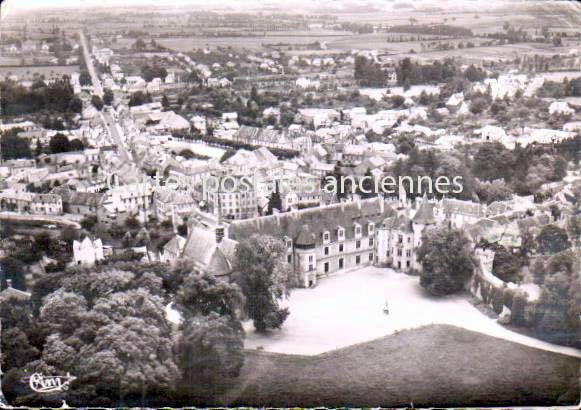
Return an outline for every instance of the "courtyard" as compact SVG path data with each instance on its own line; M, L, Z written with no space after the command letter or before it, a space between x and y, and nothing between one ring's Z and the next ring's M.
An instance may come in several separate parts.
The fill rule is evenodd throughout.
M469 301L467 295L458 295L441 298L432 297L421 288L418 277L411 276L388 269L371 266L340 273L320 280L316 288L293 290L287 303L290 310L290 315L280 330L271 331L265 334L256 333L250 321L244 324L246 332L245 348L287 354L314 355L365 342L403 331L433 324L447 324L536 348L581 358L581 350L555 345L508 330L475 308ZM389 306L389 315L384 314L383 309L387 299Z

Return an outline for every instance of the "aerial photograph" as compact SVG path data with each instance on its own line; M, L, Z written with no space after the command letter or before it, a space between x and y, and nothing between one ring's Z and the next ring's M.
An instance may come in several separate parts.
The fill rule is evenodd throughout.
M3 0L0 9L0 408L289 408L536 408L581 407L581 1L561 0Z

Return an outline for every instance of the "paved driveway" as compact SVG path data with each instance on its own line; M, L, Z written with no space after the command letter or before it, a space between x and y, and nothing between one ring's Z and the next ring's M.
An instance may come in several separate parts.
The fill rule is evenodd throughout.
M250 322L244 323L247 334L245 346L252 349L262 346L265 351L293 354L313 355L382 337L403 329L409 329L431 324L448 324L546 350L581 357L581 351L548 343L510 331L483 314L470 304L465 295L437 298L427 295L419 285L419 278L410 276L387 269L367 267L362 269L338 274L321 280L315 289L295 289L288 302L291 314L280 330L271 331L266 335L256 334ZM390 313L386 316L382 310L387 299L389 303Z

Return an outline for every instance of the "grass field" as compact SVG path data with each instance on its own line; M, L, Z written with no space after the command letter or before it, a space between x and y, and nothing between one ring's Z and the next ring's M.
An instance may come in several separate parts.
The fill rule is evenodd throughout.
M236 385L224 394L219 395L215 404L237 406L350 406L409 406L412 401L414 406L457 406L552 405L558 402L572 404L579 396L578 374L580 361L571 357L543 351L447 325L433 325L408 331L315 356L287 355L254 351L246 353L246 361Z
M0 79L12 75L17 75L21 79L33 79L35 74L44 75L48 79L56 76L59 77L65 74L70 75L74 72L79 72L79 66L75 65L68 66L38 66L20 67L16 66L10 67L0 67Z

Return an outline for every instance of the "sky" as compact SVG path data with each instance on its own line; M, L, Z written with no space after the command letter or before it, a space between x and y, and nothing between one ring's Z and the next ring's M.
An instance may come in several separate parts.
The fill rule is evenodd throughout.
M213 0L111 0L4 0L2 3L2 8L6 7L12 9L28 9L52 7L84 7L107 6L130 6L148 4L159 6L184 5L196 5L243 6L257 6L261 4L268 5L273 3L278 4L282 3L289 6L313 5L317 3L310 0L221 0L219 1ZM400 0L405 2L422 3L421 4L443 2L443 0ZM336 2L341 3L341 0L327 0L320 3L325 3ZM389 0L374 0L379 3L385 3ZM364 3L373 3L373 0L368 0ZM345 1L358 3L360 1L350 1ZM458 0L452 0L458 4Z
M290 11L304 8L311 9L322 6L339 8L343 5L364 4L380 4L389 9L389 5L400 2L405 2L430 6L448 6L445 8L455 8L464 6L475 7L485 7L489 8L493 5L497 6L503 3L507 3L511 0L486 0L484 4L481 0L186 0L5 0L1 1L0 11L3 16L7 15L11 10L18 10L23 11L40 8L77 7L81 8L149 5L161 7L170 6L192 6L197 5L212 8L231 8L239 9L258 8L262 6L273 6Z

